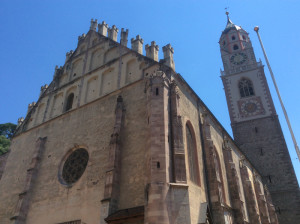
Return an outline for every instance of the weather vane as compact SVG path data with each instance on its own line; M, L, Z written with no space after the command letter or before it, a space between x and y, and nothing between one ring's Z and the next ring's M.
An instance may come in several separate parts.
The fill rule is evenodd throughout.
M229 7L226 7L225 10L226 10L225 14L226 14L228 18L229 16Z

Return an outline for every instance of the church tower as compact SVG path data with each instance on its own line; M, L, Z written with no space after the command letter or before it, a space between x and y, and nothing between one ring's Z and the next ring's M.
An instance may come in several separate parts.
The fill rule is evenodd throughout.
M273 202L275 206L280 223L298 223L300 219L300 194L299 187L292 164L274 105L264 72L264 67L260 61L257 63L249 35L241 26L234 25L226 13L228 18L226 27L222 33L219 43L224 70L220 72L223 83L230 116L234 139L246 156L261 174L270 191Z

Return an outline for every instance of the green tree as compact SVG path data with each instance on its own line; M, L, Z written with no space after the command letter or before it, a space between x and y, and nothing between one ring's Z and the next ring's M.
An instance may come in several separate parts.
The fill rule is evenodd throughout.
M9 150L10 142L11 141L4 136L0 135L0 155L4 154L5 153Z
M5 153L9 150L10 142L11 137L12 137L15 130L17 126L14 124L10 123L6 123L4 124L0 124L0 155L1 155Z
M11 137L12 137L15 130L17 126L15 124L11 123L7 123L3 124L0 124L0 135L4 136L9 139L11 139Z

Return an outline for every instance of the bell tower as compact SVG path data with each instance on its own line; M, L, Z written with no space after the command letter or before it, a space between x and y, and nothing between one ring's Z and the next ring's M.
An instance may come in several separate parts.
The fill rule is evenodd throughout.
M221 77L224 87L234 138L237 144L260 173L264 179L264 182L269 188L273 202L276 207L279 223L297 223L300 219L300 194L299 187L278 118L264 72L264 67L261 61L257 62L249 35L242 27L234 24L230 19L227 11L227 24L221 35L219 42L224 71L221 71Z

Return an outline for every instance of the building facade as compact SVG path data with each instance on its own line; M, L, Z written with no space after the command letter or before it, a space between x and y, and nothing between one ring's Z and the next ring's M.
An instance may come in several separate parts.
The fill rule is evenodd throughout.
M268 188L264 183L263 178L230 136L202 101L179 74L175 72L174 51L170 44L163 47L164 58L159 61L158 54L159 48L154 41L144 46L147 55L143 56L143 40L139 35L131 40L131 48L127 48L128 30L121 29L120 43L117 39L119 30L113 25L110 29L105 22L99 24L92 19L90 29L86 35L79 36L77 49L67 53L64 66L56 67L53 80L49 86L42 86L39 101L30 104L25 119L20 119L17 130L12 141L11 148L0 183L0 223L61 224L127 223L134 224L181 224L216 223L220 224L241 223L278 223L277 216Z
M286 144L276 112L266 79L263 66L261 62L257 62L252 45L247 32L239 26L233 24L228 17L228 23L220 38L220 46L222 59L224 67L224 71L221 76L223 82L230 115L232 128L235 141L240 148L257 169L262 176L263 182L267 184L269 190L278 214L279 223L297 223L300 219L300 194L299 185L293 167Z

